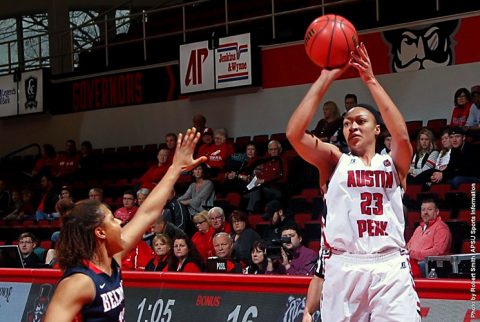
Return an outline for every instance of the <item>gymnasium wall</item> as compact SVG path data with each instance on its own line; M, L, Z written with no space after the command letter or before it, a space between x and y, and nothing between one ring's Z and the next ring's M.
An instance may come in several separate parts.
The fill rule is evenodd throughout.
M207 117L209 127L227 127L230 137L284 132L290 115L321 70L308 61L300 43L262 48L261 58L263 87L242 89L182 97L169 101L57 115L46 114L0 119L0 130L4 139L0 140L0 156L29 143L52 143L57 149L62 150L66 139L91 140L95 148L111 147L162 142L166 133L182 131L191 124L192 114L201 113ZM360 40L367 44L378 78L400 108L406 120L445 118L450 119L454 92L461 87L469 88L480 82L480 49L473 37L480 22L480 16L455 20L458 24L445 37L450 40L451 60L448 65L437 64L427 69L398 72L394 73L391 66L392 52L386 42L382 32L368 32L360 35ZM334 100L343 110L343 98L346 93L357 93L360 102L372 103L369 94L353 71L349 71L344 78L334 83L324 100ZM435 24L409 28L415 32L435 27ZM436 45L423 34L418 34L419 40ZM319 108L311 127L323 116ZM55 101L57 93L50 91L50 99ZM55 104L71 104L71 102L56 101Z

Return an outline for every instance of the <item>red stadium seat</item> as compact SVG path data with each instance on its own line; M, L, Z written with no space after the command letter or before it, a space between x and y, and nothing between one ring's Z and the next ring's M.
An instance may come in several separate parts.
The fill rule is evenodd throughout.
M310 242L309 240L307 247L316 251L319 251L321 246L321 242L318 240L311 240Z
M302 228L304 228L306 222L311 221L312 217L312 214L310 213L296 213L294 216L294 220L296 224L300 226Z
M250 226L254 229L256 229L257 224L264 221L260 214L252 214L248 216L248 222Z
M406 123L407 129L410 139L415 139L419 130L422 128L423 124L423 120L414 120L410 121L407 121Z

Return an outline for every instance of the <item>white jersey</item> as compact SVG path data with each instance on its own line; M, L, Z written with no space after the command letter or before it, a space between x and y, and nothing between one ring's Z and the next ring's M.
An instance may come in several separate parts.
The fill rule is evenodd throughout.
M403 192L398 175L390 155L383 155L377 154L372 158L370 166L366 166L359 157L349 154L342 154L330 180L325 198L327 206L327 213L323 235L323 246L342 252L357 254L368 254L381 253L391 250L405 248L404 230L405 224L402 200Z

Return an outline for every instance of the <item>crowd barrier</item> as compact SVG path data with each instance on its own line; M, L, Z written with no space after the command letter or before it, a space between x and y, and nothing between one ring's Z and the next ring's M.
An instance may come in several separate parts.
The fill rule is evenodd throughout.
M272 321L295 322L301 321L309 277L257 276L214 274L123 272L123 277L126 302L126 321L139 322L204 322L268 322ZM41 321L53 292L56 282L60 276L60 271L48 269L0 269L0 321L16 322ZM476 291L480 285L476 280L444 279L431 280L425 279L417 279L415 284L421 299L423 321L435 321L456 322L477 321L480 316L476 311L480 304L476 299ZM320 315L318 311L314 316L315 321L320 321Z

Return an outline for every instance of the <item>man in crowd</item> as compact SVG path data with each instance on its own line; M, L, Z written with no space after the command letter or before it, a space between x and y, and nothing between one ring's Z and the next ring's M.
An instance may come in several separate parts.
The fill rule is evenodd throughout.
M226 222L225 217L224 210L220 207L213 207L208 211L208 215L212 225L214 228L216 233L223 232L230 234L232 232L232 228L230 224L231 223Z
M295 224L290 224L282 227L281 232L281 239L290 238L290 242L284 243L281 252L280 264L282 268L281 272L287 275L313 275L314 271L313 268L318 259L318 253L302 245L302 238L301 229Z
M263 234L263 238L269 240L273 239L277 239L281 237L281 232L284 226L290 225L294 223L294 219L287 211L283 206L281 202L277 200L273 200L266 204L265 208L266 212L261 216L265 220L270 220L271 223Z
M23 263L25 268L38 268L44 263L34 252L34 250L37 245L35 236L29 232L25 232L20 235L18 239L19 241L18 245L22 257Z
M444 223L439 215L439 210L436 201L432 199L426 199L422 201L421 208L421 217L422 221L418 227L417 227L407 245L407 249L409 250L411 259L413 259L413 265L417 260L418 266L423 277L426 275L425 268L425 258L428 256L435 256L448 254L450 252L452 241L452 235L448 226Z
M213 244L216 257L210 258L207 261L207 271L211 272L226 273L242 273L243 268L240 262L236 260L233 254L233 241L230 235L224 232L216 233L213 239Z
M138 207L136 204L136 198L135 193L131 190L126 190L123 195L123 207L120 208L115 211L114 216L116 218L121 220L122 227L124 225L132 219L138 209Z

